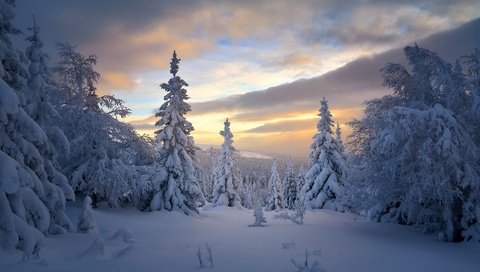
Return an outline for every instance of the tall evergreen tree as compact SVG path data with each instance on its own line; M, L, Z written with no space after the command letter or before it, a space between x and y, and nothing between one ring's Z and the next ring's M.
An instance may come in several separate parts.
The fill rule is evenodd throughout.
M341 129L339 124L337 121L335 134L336 138L336 142L338 146L338 150L341 155L344 155L345 150L343 142L342 137Z
M43 164L45 169L46 179L56 185L47 187L45 196L42 200L49 209L52 224L58 224L54 228L58 229L59 225L69 231L73 231L73 226L65 213L65 199L74 200L75 196L72 189L69 184L67 178L59 171L60 166L57 160L61 158L59 152L68 156L69 150L69 144L64 134L57 125L60 119L60 116L47 99L48 88L53 88L50 70L47 64L47 60L48 56L42 51L43 44L39 37L39 29L34 19L34 25L29 29L33 34L26 39L31 43L26 50L26 56L29 61L29 73L28 86L25 90L26 98L26 105L25 109L31 118L36 121L45 132L48 137L48 146L40 145L36 147L44 158Z
M63 186L52 165L54 154L49 137L40 124L28 114L34 112L33 106L48 105L30 95L36 92L41 92L41 81L35 67L39 62L35 62L31 65L32 79L21 64L17 49L10 40L10 36L19 33L12 24L14 17L14 0L0 0L0 150L0 247L8 251L21 250L26 258L38 255L41 248L45 246L44 234L65 231L62 227L69 228L69 221L64 212L65 192L70 192L68 185L62 189L56 183ZM32 46L30 50L30 59L35 60L35 54L39 52L38 47Z
M205 185L206 197L208 201L212 201L213 197L213 193L215 184L215 172L216 160L217 158L214 151L213 147L212 145L209 149L206 168L202 169L205 171Z
M297 196L298 194L297 190L298 186L297 181L297 176L295 173L295 171L293 163L291 159L289 159L287 163L286 171L285 172L283 185L284 187L284 197L286 206L289 210L293 209L297 200Z
M161 119L154 124L161 128L155 132L158 138L163 144L159 154L159 163L165 167L166 175L163 181L157 186L155 194L151 202L151 210L178 210L184 212L185 214L198 213L198 202L204 202L204 198L199 185L194 174L194 166L192 158L195 156L195 148L193 137L189 135L194 129L191 123L185 119L184 115L191 110L190 105L184 101L188 99L187 90L183 87L189 85L177 75L179 69L178 65L180 61L174 51L172 59L170 63L170 71L173 76L168 82L160 85L167 93L164 98L165 101L156 114Z
M305 167L302 163L298 171L297 178L297 195L296 202L300 202L301 196L301 191L305 183L305 176L306 172ZM303 207L303 202L302 205Z
M317 132L313 138L314 140L311 146L310 160L309 169L305 176L305 183L301 191L300 197L306 208L317 209L326 208L339 211L343 211L342 196L343 198L343 191L342 187L344 182L345 168L345 162L339 150L339 146L333 136L333 121L328 106L327 100L324 97L321 102L321 107L318 115L320 118L317 125Z
M235 148L233 146L233 135L230 129L230 123L227 118L224 124L224 130L219 133L225 138L221 148L221 153L218 160L218 164L216 169L215 182L213 193L213 205L218 206L241 207L241 200L240 193L242 186L242 182L234 152Z
M271 174L268 183L268 197L265 208L266 211L270 211L283 209L286 207L283 196L282 182L278 173L277 168L277 163L274 159L272 163Z

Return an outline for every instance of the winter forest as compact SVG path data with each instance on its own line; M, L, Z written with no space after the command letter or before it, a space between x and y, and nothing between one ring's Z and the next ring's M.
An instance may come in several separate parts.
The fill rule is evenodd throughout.
M196 95L183 68L189 61L180 48L169 48L170 58L161 60L169 73L156 88L164 100L155 101L155 134L143 134L124 119L133 113L127 102L112 92L99 89L102 75L97 68L102 58L70 42L44 43L42 37L50 31L40 25L42 14L35 14L28 29L18 29L14 18L22 12L13 0L0 1L0 271L197 271L205 269L213 271L478 271L480 243L480 60L479 23L476 29L477 43L451 60L415 41L395 51L402 59L386 59L374 75L387 93L363 101L361 113L344 122L335 117L336 104L330 101L321 84L314 86L320 99L312 98L318 109L308 114L317 124L311 129L309 154L304 156L284 155L236 148L237 119L221 111L223 123L210 122L219 145L200 145L194 137L196 125L189 117L196 109L190 102ZM49 56L44 49L48 46L55 47L55 56ZM26 44L16 42L19 36Z

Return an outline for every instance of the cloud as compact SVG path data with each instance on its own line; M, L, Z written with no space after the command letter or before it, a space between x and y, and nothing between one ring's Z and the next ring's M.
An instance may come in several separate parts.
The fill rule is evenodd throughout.
M286 111L293 112L308 108L318 108L318 102L324 96L336 107L358 107L364 100L385 95L391 91L382 88L382 82L379 71L386 63L391 62L405 63L403 52L399 47L380 54L355 60L340 68L320 76L309 79L304 79L258 91L249 92L244 94L235 95L211 101L192 103L193 114L199 115L217 111L232 110L240 111L239 117L259 115L259 120L263 114L278 114L279 108ZM423 40L418 41L418 44L437 52L443 57L451 61L460 56L469 53L476 47L480 47L480 41L478 37L480 33L480 18L457 29L437 34Z
M316 109L311 107L309 108L301 107L297 107L299 111L295 111L295 108L289 108L288 112L284 107L272 108L268 107L270 108L261 109L250 111L243 111L239 113L232 115L231 120L240 122L261 121L268 121L274 119L291 119L295 117L310 114Z
M278 122L268 123L264 125L251 129L245 132L261 133L280 132L311 130L315 127L316 119L304 119L302 120L290 120Z
M266 66L278 67L285 68L283 67L298 66L307 65L311 63L312 62L321 62L314 57L315 56L300 53L298 52L294 52L296 53L280 54L276 55L278 56L271 57L265 61Z
M285 152L307 150L314 128L308 132L309 123L301 121L296 123L301 132L283 131L292 120L315 119L321 97L326 96L336 117L341 123L358 114L363 100L381 96L391 91L382 88L379 70L386 62L405 62L400 46L418 41L419 45L433 49L449 59L471 51L478 40L480 26L478 20L457 30L423 39L434 32L451 29L467 21L480 16L480 2L471 0L453 1L442 0L436 1L363 1L360 6L357 1L254 1L181 0L177 1L123 0L71 0L27 1L19 0L17 26L24 30L31 25L31 14L35 14L47 51L55 62L54 41L66 41L77 45L82 54L95 54L99 57L98 68L102 75L99 91L104 93L113 91L133 109L132 121L139 131L153 132L153 120L137 117L151 115L151 108L160 106L164 92L157 86L169 78L167 66L173 49L177 49L182 59L181 74L190 85L188 91L192 99L192 111L188 116L197 129L193 135L201 141L218 141L218 132L226 115L232 118L237 132L236 145L246 148L262 145L264 149L280 149ZM287 135L303 146L297 150L296 145L286 146ZM270 132L258 133L259 129ZM18 37L23 43L25 37Z
M100 79L99 85L102 86L98 89L104 90L133 89L135 85L136 85L135 80L133 77L126 73L112 71L108 71L108 72L103 73L101 78Z
M423 37L440 29L450 28L479 15L480 3L470 0L429 2L415 1L364 1L361 6L355 1L310 1L294 2L286 0L271 1L206 1L184 0L179 1L77 0L68 1L51 0L47 1L18 1L18 25L22 30L31 25L31 14L35 14L42 29L41 34L45 42L47 51L55 62L54 41L65 41L78 45L81 51L89 54L96 53L99 57L99 71L109 77L102 82L102 88L112 88L125 90L136 89L131 80L138 73L156 69L163 69L167 66L172 49L176 48L184 59L193 59L218 50L217 40L229 40L231 50L238 52L247 47L273 52L270 57L252 56L249 60L266 66L289 69L296 67L298 75L312 75L300 67L306 66L321 72L330 61L323 61L325 54L342 54L356 46L362 46L358 50L377 52L394 47L399 41ZM207 67L210 71L216 67Z

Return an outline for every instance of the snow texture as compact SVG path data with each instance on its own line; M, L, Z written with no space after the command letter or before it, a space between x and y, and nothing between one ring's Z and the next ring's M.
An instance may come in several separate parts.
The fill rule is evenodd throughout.
M19 262L22 258L22 253L8 254L0 251L0 265L2 272L25 271L68 271L77 272L101 270L106 271L181 271L190 272L199 271L199 264L196 254L200 244L205 265L209 267L208 253L203 246L207 243L211 246L215 267L204 271L297 271L290 260L294 259L298 264L303 265L305 260L305 248L309 249L309 267L318 261L326 271L368 271L375 272L432 271L443 272L451 271L476 272L480 264L478 253L480 247L479 243L456 243L448 244L440 243L431 236L426 236L411 227L371 222L360 216L323 210L305 213L305 225L297 225L290 222L272 219L277 212L263 212L269 223L267 227L247 227L253 220L253 211L222 206L210 208L201 208L201 216L185 216L179 213L163 212L144 213L134 209L114 208L100 208L95 210L97 223L102 232L101 236L95 233L73 233L45 239L48 250L45 265L39 265L37 261ZM109 239L122 229L130 229L136 239L131 243L125 243L121 237ZM68 213L75 217L81 210L80 206L67 207ZM286 250L281 247L287 242L294 242L296 247ZM317 253L321 247L321 257Z

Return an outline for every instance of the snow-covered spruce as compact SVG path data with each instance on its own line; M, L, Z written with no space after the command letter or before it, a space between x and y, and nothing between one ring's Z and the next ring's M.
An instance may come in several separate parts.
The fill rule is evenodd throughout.
M216 158L214 150L212 146L209 149L209 155L208 160L206 160L207 165L203 167L204 175L203 174L204 179L205 193L207 200L211 202L213 198L213 194L215 183L215 174Z
M300 194L300 199L307 209L321 209L325 208L340 211L344 210L342 202L345 170L345 162L339 150L339 146L333 136L333 123L327 101L324 97L321 101L321 107L318 115L320 118L317 125L317 132L313 138L314 140L311 146L309 169L305 176L305 183Z
M338 147L338 150L341 155L344 155L345 151L345 149L342 138L341 129L339 124L337 121L335 134L336 138L336 143Z
M284 188L284 197L285 203L287 208L291 210L294 208L295 204L297 201L297 197L298 193L297 190L298 186L297 181L297 176L295 173L293 162L290 158L287 163L287 166L285 172L283 184Z
M213 199L212 203L217 206L241 207L240 191L242 186L240 172L237 165L237 161L234 153L235 149L233 146L233 135L230 129L230 123L227 118L224 124L224 130L219 133L225 138L221 148L221 153L219 157L215 175L215 183L213 193Z
M195 158L196 158L197 174L200 185L206 201L212 202L213 196L213 190L215 183L215 174L216 166L219 154L219 150L214 149L212 146L207 150L197 150Z
M94 214L91 206L92 202L91 198L89 196L85 196L83 203L83 207L81 212L79 215L79 220L77 226L77 231L80 232L85 233L89 233L97 231L96 221L95 220Z
M470 87L477 78L461 74L436 54L419 46L405 47L405 54L412 67L410 72L401 64L387 64L382 70L385 85L393 89L395 94L368 101L364 119L350 122L353 129L351 143L354 151L365 164L363 171L363 179L368 186L362 186L357 190L364 190L371 207L369 217L377 221L416 225L428 233L438 233L440 239L447 241L457 241L472 239L480 240L479 215L479 175L479 146L475 139L473 115L474 101Z
M42 92L42 85L36 82L41 80L34 69L37 63L32 64L31 68L33 77L31 78L20 62L19 52L11 42L10 35L18 33L12 24L14 17L14 1L8 1L0 0L0 129L0 247L4 250L12 252L18 249L23 252L25 258L36 257L45 245L44 236L49 230L61 228L57 223L69 229L69 221L64 212L64 191L54 182L62 183L55 174L55 170L52 165L55 155L49 138L41 125L34 120L28 113L33 112L27 105L37 106L41 105L48 106L48 103L44 104L32 97L32 92ZM32 51L31 60L35 60L34 52L39 47L29 47ZM65 187L65 191L70 191Z
M63 228L68 231L73 231L73 226L71 222L65 214L65 200L74 200L75 196L73 191L69 184L67 179L59 170L60 166L57 160L64 156L69 156L70 147L65 135L56 124L59 122L60 116L47 99L47 94L50 88L54 88L49 68L46 61L48 57L42 50L43 44L39 37L39 29L34 20L34 25L29 29L33 34L26 39L31 43L26 50L26 56L29 61L29 73L28 86L25 90L26 94L26 110L30 117L37 122L47 135L48 146L40 145L35 145L44 159L44 165L45 173L40 173L41 178L46 174L46 178L54 184L45 187L45 195L42 200L48 208L51 216L51 230L55 232L62 232L59 227Z
M277 164L276 160L273 160L272 165L270 178L268 182L268 197L265 208L266 211L280 210L286 207L283 197L282 183L277 170Z
M155 132L158 138L163 144L158 156L160 165L164 166L166 173L165 179L155 189L155 193L150 206L152 210L178 210L184 212L185 214L198 213L198 203L204 203L204 198L194 173L193 157L195 156L195 148L193 137L189 135L194 128L191 123L185 119L184 115L190 111L190 105L184 101L188 99L187 91L183 87L188 85L184 80L177 76L179 60L174 50L172 59L170 63L170 71L173 76L168 82L161 84L161 88L167 92L164 103L156 114L160 118L155 125L161 128Z
M298 171L297 178L297 191L296 202L301 202L301 191L305 183L305 177L306 171L304 165L301 165Z

